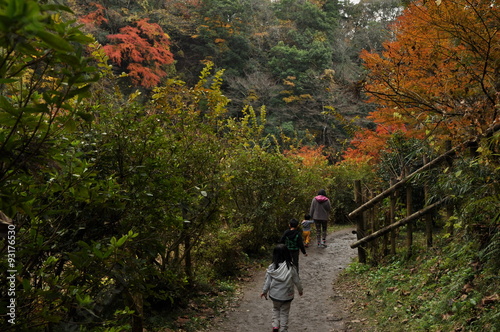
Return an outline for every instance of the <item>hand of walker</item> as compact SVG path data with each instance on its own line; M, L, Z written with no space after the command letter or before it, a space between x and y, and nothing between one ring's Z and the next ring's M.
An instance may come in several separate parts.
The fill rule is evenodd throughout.
M267 301L268 299L267 294L265 293L263 293L259 296L262 298L263 296Z

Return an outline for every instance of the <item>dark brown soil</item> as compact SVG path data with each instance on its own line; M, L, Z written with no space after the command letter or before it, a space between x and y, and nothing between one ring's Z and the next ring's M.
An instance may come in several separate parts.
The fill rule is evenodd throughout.
M318 248L314 246L307 248L308 256L300 255L300 275L304 290L302 298L296 293L291 307L289 327L289 332L310 331L332 332L337 331L363 331L363 321L354 316L352 309L358 305L354 299L356 293L349 283L343 283L338 280L340 274L353 260L357 255L357 249L350 249L350 244L356 240L356 235L352 233L352 229L344 229L330 234L327 238L328 248ZM271 331L271 314L272 302L260 298L265 274L265 267L254 273L250 281L243 285L240 295L221 317L215 318L208 332L224 331L247 332L262 332Z

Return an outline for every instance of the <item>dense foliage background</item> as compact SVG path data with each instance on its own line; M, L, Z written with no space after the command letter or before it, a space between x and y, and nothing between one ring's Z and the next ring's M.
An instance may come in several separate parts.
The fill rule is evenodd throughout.
M349 224L348 212L354 208L352 182L360 179L369 190L381 190L406 167L419 168L424 155L432 157L443 153L443 140L475 147L472 155L457 147L454 167L433 170L414 180L417 187L431 178L430 200L447 195L453 203L453 216L435 224L440 229L453 223L454 233L442 233L454 243L475 243L480 246L464 255L479 267L463 282L476 281L481 296L495 299L495 288L478 286L499 280L488 277L498 272L499 177L498 170L499 71L500 65L498 1L455 0L447 2L405 3L389 0L352 3L334 0L258 0L64 1L64 6L51 1L0 0L0 209L2 213L2 280L14 274L15 283L1 283L2 330L117 331L155 326L155 319L187 304L199 292L223 293L229 279L238 275L246 262L263 253L278 239L291 217L301 219L318 189L325 188L334 205L333 221ZM498 300L492 300L473 312L493 312ZM7 315L15 298L15 317Z

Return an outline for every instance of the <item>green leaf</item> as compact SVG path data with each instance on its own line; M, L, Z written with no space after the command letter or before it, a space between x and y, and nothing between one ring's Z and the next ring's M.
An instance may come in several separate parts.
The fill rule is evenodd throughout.
M72 46L62 38L60 36L44 31L37 31L37 36L51 47L57 50L68 51L66 52L71 52L74 50Z
M85 121L91 123L94 118L92 114L81 111L78 111L76 114Z
M92 250L92 251L95 255L97 257L101 259L105 256L103 252L98 249L97 247L93 247Z
M2 95L0 95L0 108L4 110L10 114L15 115L17 116L19 111L18 110L17 108L13 107L9 99Z
M122 236L116 243L116 247L120 247L121 246L125 243L128 238L128 236L126 235L124 236Z
M84 85L86 86L76 89L74 89L68 93L67 98L71 98L77 95L84 94L88 92L90 88L90 85Z
M12 78L0 78L0 84L6 84L13 83L17 81L18 81L18 79Z
M55 4L47 4L47 5L42 6L43 10L52 11L65 11L69 13L73 13L73 11L69 8L67 6Z

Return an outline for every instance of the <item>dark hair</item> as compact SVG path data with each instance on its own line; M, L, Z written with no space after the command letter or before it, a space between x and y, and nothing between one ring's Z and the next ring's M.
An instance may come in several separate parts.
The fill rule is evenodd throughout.
M297 220L293 218L293 220L292 218L289 222L290 227L294 228L298 227L299 223L298 220Z
M311 218L312 217L308 214L305 214L304 217L305 220L310 220Z
M287 268L289 269L292 264L291 259L291 255L289 250L285 244L277 244L274 249L273 252L273 260L274 268L277 269L280 263L285 262L286 262Z
M326 191L323 189L322 189L318 191L318 195L321 195L326 196Z

